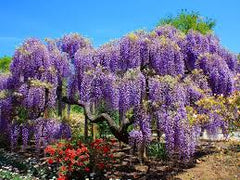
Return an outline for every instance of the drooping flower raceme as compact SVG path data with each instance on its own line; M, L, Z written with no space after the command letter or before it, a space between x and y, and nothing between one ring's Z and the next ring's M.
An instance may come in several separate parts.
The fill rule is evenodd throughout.
M219 56L215 54L204 54L200 56L197 62L197 67L203 70L204 74L208 76L209 80L208 81L213 93L218 94L228 95L232 93L234 89L234 78L233 74L229 68L226 62Z
M179 47L175 42L170 39L163 37L160 38L155 40L154 40L150 50L150 58L151 67L155 70L158 75L172 75L174 76L179 75L183 75L184 73L184 62L183 55L180 48Z

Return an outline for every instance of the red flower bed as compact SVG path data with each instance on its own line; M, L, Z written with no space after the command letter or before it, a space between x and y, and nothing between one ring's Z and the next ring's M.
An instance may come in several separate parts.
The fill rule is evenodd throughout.
M47 161L50 165L54 164L58 166L58 180L63 180L70 179L74 177L88 177L89 173L93 172L97 174L104 174L105 171L112 167L112 163L114 163L115 159L113 154L112 145L116 142L113 140L109 140L98 139L93 142L89 144L85 144L80 141L73 141L75 140L59 142L54 145L46 147L45 152L47 156Z

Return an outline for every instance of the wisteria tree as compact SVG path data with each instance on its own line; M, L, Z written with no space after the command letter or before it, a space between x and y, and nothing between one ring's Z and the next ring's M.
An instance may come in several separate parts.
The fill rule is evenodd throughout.
M48 109L56 109L60 118L66 104L83 106L85 118L92 123L106 122L111 132L118 140L136 147L141 150L149 144L152 139L152 131L157 130L159 136L164 134L167 149L169 154L178 154L179 158L187 159L194 154L198 137L203 129L207 129L208 133L215 134L220 127L226 135L232 119L228 121L223 115L204 106L199 101L203 99L222 97L226 98L231 96L238 88L238 80L237 76L238 70L237 57L222 47L217 37L210 33L205 35L192 31L184 34L172 26L167 25L158 27L150 32L138 31L127 35L118 40L113 41L95 49L88 40L77 34L70 34L56 40L48 40L45 44L36 39L28 39L17 49L13 57L10 75L0 77L0 86L1 94L0 98L1 116L0 128L11 134L12 147L16 142L21 128L23 143L27 143L29 127L33 127L36 140L43 136L48 137L48 142L55 138L69 137L69 127L65 124L49 118ZM35 143L40 146L41 141ZM38 133L39 129L45 129Z

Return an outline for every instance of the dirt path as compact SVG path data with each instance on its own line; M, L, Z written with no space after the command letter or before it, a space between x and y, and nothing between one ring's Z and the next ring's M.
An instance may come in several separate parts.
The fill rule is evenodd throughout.
M121 158L121 163L117 163L116 169L114 169L114 174L108 176L114 179L122 179L155 180L240 180L240 142L207 142L205 141L199 146L196 154L192 161L191 165L185 165L180 162L175 162L172 159L169 161L153 160L155 159L150 160L144 165L141 166L137 160L129 155L123 154Z
M174 179L191 180L240 180L240 149L233 148L227 149L226 147L224 148L221 147L221 144L217 144L217 148L219 152L204 156L201 158L197 159L196 163L197 162L195 167L188 169L184 170L184 172L180 173L176 176L175 175Z

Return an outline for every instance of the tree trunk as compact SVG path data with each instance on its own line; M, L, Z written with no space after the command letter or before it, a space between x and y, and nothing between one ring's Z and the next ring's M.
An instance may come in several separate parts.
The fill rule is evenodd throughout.
M84 114L87 119L92 123L105 122L103 121L107 122L108 125L111 132L118 140L123 142L127 144L129 143L129 135L127 129L134 121L133 120L135 119L131 118L125 121L119 125L106 113L102 113L98 115L94 115L91 113L90 106L89 104L80 100L77 101L77 100L66 98L68 97L63 97L63 102L67 103L68 104L74 104L84 108ZM86 125L88 124L84 124ZM88 126L84 126L86 127Z
M148 160L148 146L145 146L144 148L143 157L145 161Z
M96 128L94 124L95 123L91 123L91 135L94 141L96 138ZM91 111L94 115L96 111L95 103L92 103L91 110Z
M139 143L138 154L139 159L141 166L143 164L144 160L144 150L145 148L143 143L141 143L140 145Z
M157 130L157 137L158 147L158 151L160 148L160 140L161 134L159 128Z
M59 80L59 83L57 88L57 92L58 106L58 116L62 117L62 108L63 110L62 103L62 80Z
M69 103L67 106L67 119L69 119L70 118L71 106Z
M94 135L94 130L93 123L91 123L91 135L92 139Z
M85 141L88 137L88 119L85 115L84 131L84 135Z
M96 140L96 130L97 132L96 126L93 122L91 125L91 133L93 140Z

